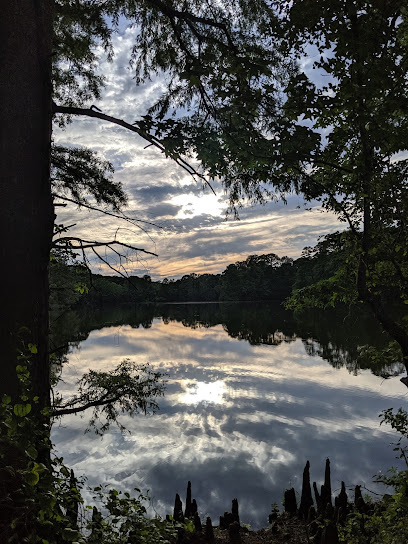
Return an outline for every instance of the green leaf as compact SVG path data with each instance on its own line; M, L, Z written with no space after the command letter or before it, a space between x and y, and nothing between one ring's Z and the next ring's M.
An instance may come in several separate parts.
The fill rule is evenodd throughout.
M26 405L20 404L16 404L14 407L14 413L19 417L23 417L30 413L31 409L31 404L24 404Z
M4 394L2 399L2 403L3 405L7 405L10 404L11 400L11 397L8 395Z
M69 542L73 542L79 538L81 536L79 532L68 527L63 529L62 534L63 539Z
M37 457L38 453L35 447L31 445L26 449L27 456L28 455L31 459L35 460Z
M89 289L86 283L80 282L75 285L74 290L80 293L81 294L87 294L89 291Z
M34 468L30 471L28 471L24 473L24 478L27 483L31 486L35 486L38 483L39 479L39 474L35 468Z
M36 345L34 344L29 343L28 346L29 349L31 353L36 354L38 353L38 350Z

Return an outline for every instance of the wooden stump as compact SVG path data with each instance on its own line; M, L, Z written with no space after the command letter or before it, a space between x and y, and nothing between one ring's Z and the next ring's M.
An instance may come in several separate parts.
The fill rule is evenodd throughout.
M317 510L317 511L319 515L322 511L322 504L321 497L317 488L317 486L316 482L313 482L313 487L315 498Z
M236 522L240 525L239 510L238 501L236 498L232 500L232 511L231 509L233 519L233 523Z
M320 544L339 544L339 539L336 524L335 526L334 522L330 522L323 528Z
M341 485L341 490L339 495L335 499L335 507L337 511L337 521L341 523L345 520L349 508L348 501L348 497L346 491L344 482L342 480Z
M197 512L195 512L194 515L194 523L195 531L201 533L202 529L201 519L200 518Z
M330 463L329 459L326 459L325 474L324 485L321 486L321 497L322 509L325 510L327 504L330 503L332 506L332 500L331 493L332 495L331 486L331 482Z
M238 503L237 499L233 499L232 502L232 512L224 512L224 515L220 516L219 527L224 530L229 528L230 525L235 522L240 523L239 516Z

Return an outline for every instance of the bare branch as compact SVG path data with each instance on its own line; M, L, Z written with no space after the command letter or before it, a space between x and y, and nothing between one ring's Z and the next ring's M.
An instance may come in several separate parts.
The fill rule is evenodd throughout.
M53 237L61 233L62 232L66 232L71 228L75 226L76 226L76 224L72 224L68 226L63 226L56 229L53 235Z
M77 246L70 245L70 249L82 249L82 250L91 248L92 249L96 247L109 247L113 245L119 245L127 248L132 250L141 252L157 257L157 254L119 241L115 240L107 242L103 242L84 240L80 238L76 237L66 236L68 237L62 237L58 239L53 242L53 247L59 247L60 242L69 242L74 241L80 244Z
M203 39L203 35L199 33L197 29L191 23L197 23L222 30L227 39L229 46L234 53L237 54L238 50L224 22L220 22L206 17L194 15L194 14L188 11L180 11L171 7L160 0L149 0L155 6L172 21L174 17L179 19L185 21L193 33L199 38ZM225 44L214 38L215 42L225 47Z
M95 247L92 247L92 250L97 257L103 262L112 270L116 273L117 273L124 278L134 287L135 287L133 283L128 276L127 276L114 267L105 259L95 250Z

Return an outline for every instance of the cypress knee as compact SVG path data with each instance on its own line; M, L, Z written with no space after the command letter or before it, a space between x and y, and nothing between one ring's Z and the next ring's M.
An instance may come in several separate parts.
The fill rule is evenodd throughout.
M310 464L307 460L303 473L303 479L302 488L301 501L299 509L299 517L306 519L310 508L313 504L313 500L311 491L310 478Z
M191 506L192 503L191 498L191 481L188 481L187 488L186 498L185 517L188 518L192 517Z
M182 506L182 502L178 493L177 493L175 498L175 502L173 516L174 521L183 523L184 522L184 518Z
M240 522L239 513L238 501L236 498L232 500L232 518L233 522L237 522L239 526Z
M211 518L209 517L207 517L206 521L205 530L205 534L206 542L209 544L214 544L215 540L214 533L212 525Z
M242 542L240 531L240 527L239 522L235 521L231 524L230 524L228 529L229 535L229 540L230 544L241 544Z
M286 512L292 515L296 514L297 510L297 505L295 492L294 487L290 489L286 490L284 494L284 506L285 512Z
M197 512L195 512L194 515L194 523L195 531L201 533L202 529L201 519L200 518Z

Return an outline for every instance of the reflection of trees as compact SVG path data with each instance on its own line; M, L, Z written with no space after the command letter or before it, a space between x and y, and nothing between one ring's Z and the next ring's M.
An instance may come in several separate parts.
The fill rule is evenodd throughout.
M369 369L376 375L387 377L400 374L405 369L401 364L377 361L361 355L361 347L368 345L372 346L379 351L385 348L390 340L368 311L360 307L355 307L350 310L343 309L322 311L317 310L308 312L296 319L297 323L297 335L302 338L306 353L312 356L318 356L329 362L335 368L346 367L349 372L356 375L360 370Z
M404 372L405 368L403 364L398 362L392 363L383 363L361 357L360 352L358 349L352 351L352 353L342 350L337 347L327 346L319 346L319 349L313 350L308 349L305 344L306 352L311 355L317 355L328 361L335 368L346 367L349 372L356 375L362 370L370 370L375 375L387 378L400 375Z
M128 306L107 306L100 308L85 308L81 311L68 312L56 321L52 337L53 347L66 345L64 354L68 353L68 346L86 339L92 330L98 330L108 326L118 326L126 324L134 328L151 328L154 318L161 318L164 324L175 322L182 323L185 327L195 329L212 327L220 324L230 337L249 342L252 345L267 345L276 346L284 342L291 342L298 338L302 339L306 353L312 356L319 356L336 368L346 367L350 373L356 374L362 369L370 369L374 374L386 377L399 374L403 369L399 365L360 356L360 347L366 345L371 345L379 350L385 347L389 340L381 331L369 313L360 308L355 308L351 311L311 311L301 316L295 316L278 305L261 303L205 303L201 304L168 304L164 305L144 304Z
M252 345L266 344L267 345L278 345L283 342L290 342L296 339L293 317L291 312L287 312L279 305L271 305L259 304L253 305L240 303L239 305L225 305L224 320L223 324L226 331L230 336L239 340L246 340Z

